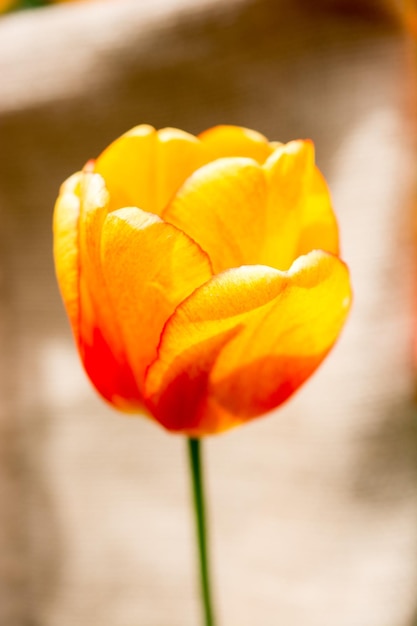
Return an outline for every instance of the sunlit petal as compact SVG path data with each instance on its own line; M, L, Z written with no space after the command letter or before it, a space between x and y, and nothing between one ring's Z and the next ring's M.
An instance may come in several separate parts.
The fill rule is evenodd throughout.
M268 187L268 195L267 206L265 210L267 216L266 235L260 260L263 264L287 270L297 256L301 227L301 217L303 210L303 205L306 201L309 183L314 166L314 150L310 141L295 141L279 146L263 165Z
M159 131L148 125L142 125L136 127L112 143L98 158L95 164L95 171L105 179L110 196L110 211L129 206L136 206L145 211L160 214L166 204L189 175L209 159L205 145L191 134L175 129L166 128Z
M115 317L104 281L100 261L100 247L102 227L108 211L108 194L102 178L96 174L84 174L80 182L80 193L81 205L78 238L80 265L80 276L79 287L80 309L79 321L80 329L80 341L79 348L84 367L95 386L105 399L122 410L138 410L143 408L142 398L126 355L125 347L123 344L119 321Z
M300 235L296 255L302 255L313 249L319 249L330 252L334 254L339 254L339 239L337 222L333 211L330 193L324 177L317 168L314 168L308 188L308 191L301 207L300 224Z
M190 434L218 432L262 414L281 404L312 374L336 341L348 312L351 296L347 267L336 257L322 252L314 252L298 260L287 273L262 266L242 267L222 273L198 289L178 308L165 327L157 359L149 370L146 386L147 402L157 419L168 429Z
M105 284L110 300L110 309L115 319L121 321L121 333L128 360L132 367L138 386L142 389L145 369L156 356L156 352L163 326L178 304L188 296L192 291L210 278L212 274L209 259L196 244L183 233L171 225L164 223L159 217L136 208L124 208L108 215L104 223L102 237L102 265Z
M205 144L210 151L212 159L227 157L245 157L253 159L262 164L272 152L274 148L262 134L253 130L241 127L229 125L220 125L207 130L199 135L199 139Z
M215 273L231 267L259 262L259 256L262 252L263 243L267 235L266 224L267 184L261 167L252 159L236 158L228 158L215 161L201 168L190 177L163 214L165 220L183 230L199 244L210 256Z
M82 173L77 173L72 176L62 185L59 196L55 204L53 225L54 237L54 256L56 273L61 292L71 324L76 341L79 342L79 313L80 309L79 296L79 279L80 267L78 241L78 228L80 212L80 203L79 192Z

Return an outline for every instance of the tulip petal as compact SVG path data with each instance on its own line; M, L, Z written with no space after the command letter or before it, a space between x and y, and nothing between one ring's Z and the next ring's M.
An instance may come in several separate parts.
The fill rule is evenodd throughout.
M239 158L229 158L218 160L202 167L189 178L163 214L164 219L185 232L201 246L209 254L215 274L227 268L242 265L259 263L259 257L266 234L266 219L265 210L267 202L267 187L265 177L260 166L253 159Z
M78 173L63 184L54 212L54 252L57 275L62 295L84 367L95 386L104 398L122 410L132 410L140 408L143 404L129 366L125 359L117 327L108 305L108 300L97 259L97 243L100 239L101 224L107 211L107 196L102 179L96 175Z
M61 187L60 193L55 205L53 222L54 240L54 259L57 278L61 293L77 343L79 338L79 261L78 238L78 226L80 210L79 187L82 176L80 172L70 177Z
M229 125L220 125L205 131L198 136L201 141L205 144L210 151L212 159L227 157L245 157L253 159L261 164L265 161L272 152L274 148L262 134L256 131L242 127Z
M153 175L155 156L156 132L153 127L146 125L141 125L132 129L111 143L96 160L94 170L103 177L107 188L110 194L110 211L121 207L136 205L151 211L154 203L154 193L155 181Z
M108 193L99 174L85 173L80 184L81 210L79 224L78 241L80 257L80 277L79 286L80 308L80 334L79 349L84 366L90 378L101 395L120 410L129 411L143 410L143 401L127 357L117 319L112 308L110 298L105 284L100 261L100 243L103 224L108 212Z
M297 256L299 240L302 229L302 222L303 206L308 200L308 195L312 173L314 169L314 147L311 141L296 140L278 147L265 163L262 168L265 174L268 186L268 200L266 209L267 217L267 235L264 242L260 263L282 269L288 269ZM316 248L323 249L319 244ZM312 248L304 251L309 252Z
M148 405L158 421L170 430L198 436L221 431L265 413L283 403L315 370L336 341L348 312L351 295L347 268L338 258L323 252L312 252L296 261L287 273L263 266L240 267L217 275L197 290L177 308L165 327L155 362L149 367L145 389Z
M103 223L101 256L103 273L114 316L121 322L123 341L129 362L133 368L138 386L142 389L145 369L156 356L156 352L163 326L179 303L183 300L197 287L211 278L212 273L209 259L201 249L186 235L171 225L164 222L157 216L135 208L125 208L109 214Z
M309 251L315 249L320 249L338 255L339 253L339 239L337 222L332 207L332 203L330 193L324 177L316 166L313 172L301 210L301 232L297 249L297 256L305 254Z
M315 171L313 144L308 141L295 141L278 147L262 166L252 159L242 158L222 158L202 167L187 180L162 215L165 220L183 230L199 244L211 258L215 273L241 265L260 264L287 270L298 255L301 236L302 252L310 252L313 248L326 249L320 242L320 227L333 215L328 197L320 191L310 198L312 176ZM330 234L337 233L335 218ZM323 244L327 244L328 236L324 233Z
M180 130L171 128L166 128L158 131L157 160L157 204L155 211L159 216L163 209L188 177L196 170L203 165L209 162L210 157L209 153L203 143L197 138L190 134Z
M209 160L207 149L197 138L190 134L180 130L168 128L157 131L149 125L142 125L134 128L112 143L98 158L95 164L95 171L103 177L110 194L110 211L125 207L136 206L145 211L159 214L177 190L190 174Z

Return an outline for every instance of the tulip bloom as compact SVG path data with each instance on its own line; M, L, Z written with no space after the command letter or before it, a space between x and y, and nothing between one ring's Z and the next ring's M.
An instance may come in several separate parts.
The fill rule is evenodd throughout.
M194 437L220 432L262 415L283 403L314 372L334 344L345 322L351 298L348 270L339 257L338 231L326 182L315 165L311 141L271 142L255 131L231 126L215 127L196 137L176 129L159 130L143 124L126 133L62 185L54 216L54 254L59 285L84 367L99 393L118 410L145 413L168 429Z

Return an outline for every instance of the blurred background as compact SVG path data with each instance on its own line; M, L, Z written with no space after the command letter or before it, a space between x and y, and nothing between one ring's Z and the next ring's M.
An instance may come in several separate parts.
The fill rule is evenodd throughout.
M329 180L341 229L343 255L351 268L355 294L354 308L341 339L321 369L284 408L243 428L205 441L215 595L220 626L414 626L417 616L417 490L415 414L415 223L416 173L415 4L374 0L130 0L51 3L46 7L22 11L3 0L0 30L0 626L196 626L199 622L198 588L195 582L194 530L190 507L185 442L143 419L119 416L100 401L82 372L56 285L51 254L51 216L59 184L120 134L138 123L179 127L195 134L219 122L253 127L275 140L312 137L316 145L318 164Z

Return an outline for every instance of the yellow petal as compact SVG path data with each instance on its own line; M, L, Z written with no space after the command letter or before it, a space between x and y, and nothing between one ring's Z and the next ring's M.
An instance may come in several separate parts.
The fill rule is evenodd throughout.
M255 264L260 262L261 249L266 235L266 219L267 187L265 177L260 166L253 159L237 158L228 158L215 161L201 168L189 178L163 214L164 219L184 231L202 247L210 257L215 273L231 267L247 264Z
M245 157L253 159L259 163L263 163L273 151L274 147L269 145L268 140L260 133L256 131L238 126L224 125L220 125L207 130L199 135L199 139L205 144L210 151L213 159L225 157Z
M163 209L188 177L201 166L209 161L209 154L206 148L199 139L190 134L180 130L172 128L166 128L158 131L157 158L157 162L155 166L157 177L157 205L154 210L159 216Z
M142 389L145 369L155 357L163 326L178 304L196 288L209 279L212 274L209 260L199 247L183 233L154 215L135 208L125 208L109 214L104 222L102 234L102 263L103 273L113 316L119 321L127 358L134 372L137 385Z
M110 194L110 211L129 206L136 206L145 211L160 214L166 204L189 175L209 159L205 146L195 137L183 131L168 128L157 131L152 126L142 125L131 130L112 143L98 158L95 164L95 171L103 177Z
M76 341L79 339L79 266L78 227L80 211L79 189L82 173L76 173L67 180L61 187L60 194L55 205L53 222L54 240L54 257L56 274L61 293L71 324Z
M102 176L110 195L109 211L125 206L137 205L146 210L151 210L155 203L155 189L154 168L156 148L156 132L154 128L148 125L141 125L132 129L110 144L102 153L95 162L95 171Z
M280 405L313 373L337 339L348 312L351 295L347 268L337 257L320 252L313 252L297 260L287 273L263 266L241 267L216 276L197 290L179 306L165 327L158 353L158 358L149 369L145 390L149 407L158 421L168 429L196 436L219 432L260 415Z
M287 270L298 255L301 235L305 246L313 241L312 237L304 237L304 230L313 233L320 210L327 217L332 214L331 206L320 207L324 198L316 194L310 199L311 183L314 167L314 148L310 141L295 141L278 147L262 166L252 159L242 158L229 158L219 159L200 168L184 184L163 214L164 219L186 232L207 252L211 259L215 273L245 264L261 264ZM315 248L326 249L327 233L323 233L323 248L320 244L320 229L316 228Z
M305 198L301 207L301 217L300 236L297 249L297 255L305 254L314 249L320 249L338 255L339 253L339 239L337 222L332 207L330 193L325 180L318 168L314 168Z
M306 201L309 183L314 166L314 148L312 142L299 140L290 142L277 148L267 160L263 166L268 186L268 204L266 209L267 219L267 236L264 242L261 263L282 269L288 269L297 256L299 241L302 225L302 206ZM321 250L321 246L316 246Z

